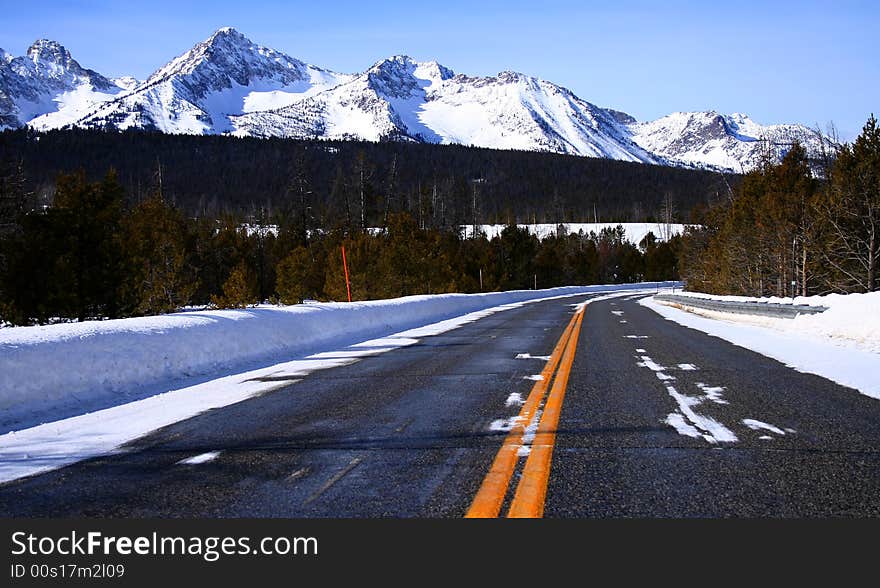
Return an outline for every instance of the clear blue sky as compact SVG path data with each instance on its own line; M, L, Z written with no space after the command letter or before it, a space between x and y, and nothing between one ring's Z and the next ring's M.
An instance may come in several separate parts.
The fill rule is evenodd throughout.
M458 72L486 76L508 69L541 77L567 87L589 102L625 111L644 121L680 110L710 110L747 113L759 123L798 122L813 126L833 122L847 141L857 135L871 111L880 114L880 9L874 1L796 2L742 2L514 1L305 1L219 0L212 2L39 1L33 3L1 1L0 47L18 56L37 38L46 37L63 43L81 64L110 76L131 75L141 78L223 26L233 26L255 41L316 65L342 72L362 71L380 58L401 53L423 60L434 59Z

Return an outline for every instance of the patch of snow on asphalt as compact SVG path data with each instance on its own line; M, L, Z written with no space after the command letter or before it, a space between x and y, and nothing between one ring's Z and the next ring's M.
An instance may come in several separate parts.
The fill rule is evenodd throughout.
M699 438L703 437L703 434L685 420L684 416L677 412L673 412L666 418L665 423L675 428L678 433L687 436L695 438Z
M744 419L742 422L748 427L753 430L766 430L781 436L783 436L787 433L785 431L773 425L769 424L753 419Z
M696 385L704 394L707 399L717 404L728 404L728 401L722 398L722 394L725 389L724 387L714 386L709 386L701 382L697 382Z
M678 404L680 413L694 426L704 432L703 438L710 443L730 443L738 441L737 436L729 429L722 424L712 418L696 413L692 408L702 403L703 399L691 397L680 393L672 386L667 383L666 387L669 394Z
M517 423L520 419L519 415L503 419L497 419L492 421L489 426L489 431L494 431L509 432Z

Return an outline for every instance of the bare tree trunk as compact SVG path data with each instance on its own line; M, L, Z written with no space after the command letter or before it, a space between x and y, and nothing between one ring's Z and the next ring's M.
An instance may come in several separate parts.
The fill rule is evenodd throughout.
M361 164L359 172L359 192L361 212L361 228L362 232L366 232L367 227L366 224L366 206L365 201L364 178L364 173L363 164Z
M873 291L877 290L877 268L878 262L876 252L877 251L876 236L874 232L872 231L869 241L868 254L868 270L867 281L868 291Z

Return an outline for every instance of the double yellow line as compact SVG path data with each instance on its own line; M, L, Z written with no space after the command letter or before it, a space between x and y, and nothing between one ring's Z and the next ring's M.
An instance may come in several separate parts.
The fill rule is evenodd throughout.
M467 513L465 518L494 518L499 516L518 461L518 449L523 446L526 427L532 422L546 394L554 373L555 378L544 408L530 452L507 515L511 518L540 518L543 514L544 506L557 428L568 381L576 350L579 333L583 321L584 307L581 307L574 315L563 332L541 374L541 379L535 383L511 430L508 434Z

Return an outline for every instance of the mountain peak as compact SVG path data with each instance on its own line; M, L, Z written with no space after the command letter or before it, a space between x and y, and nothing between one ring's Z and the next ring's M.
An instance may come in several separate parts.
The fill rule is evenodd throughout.
M54 63L66 67L69 65L72 60L70 52L58 42L46 39L39 39L30 46L27 51L27 56L35 62L40 61Z
M511 83L523 81L528 81L534 79L525 74L518 72L506 70L498 73L497 77L501 82Z
M420 62L407 55L398 54L376 62L367 72L371 74L387 75L391 74L398 77L415 77L421 79L426 79L442 81L454 77L454 72L435 61Z
M415 66L416 62L411 57L402 54L398 54L379 60L370 67L368 71L375 72L405 68L409 66Z
M206 42L211 45L219 43L251 44L251 41L247 37L232 27L222 27L213 33Z

